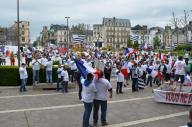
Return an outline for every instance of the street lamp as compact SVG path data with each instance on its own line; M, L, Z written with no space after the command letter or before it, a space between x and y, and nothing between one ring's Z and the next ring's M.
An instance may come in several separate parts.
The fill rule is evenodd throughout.
M66 17L65 17L67 21L67 55L69 52L69 30L68 21L70 17L68 16Z
M20 32L19 21L20 23L19 18L19 0L17 0L17 32L18 46L18 65L20 68Z

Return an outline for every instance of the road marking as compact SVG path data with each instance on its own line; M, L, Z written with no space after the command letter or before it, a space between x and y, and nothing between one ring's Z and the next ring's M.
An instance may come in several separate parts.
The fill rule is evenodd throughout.
M15 98L30 97L44 96L58 95L61 95L63 93L52 93L48 94L36 94L28 95L24 95L10 96L1 96L0 99L4 99Z
M15 98L30 97L34 97L43 96L50 96L59 95L63 95L63 93L50 93L48 94L38 94L24 95L10 96L1 96L0 99L4 99ZM66 93L70 95L71 94L76 94L79 92L68 92L70 93ZM131 90L131 88L123 88L126 90ZM116 91L116 89L113 89L113 91Z
M13 113L21 112L30 111L39 111L48 110L63 109L68 108L81 107L84 105L82 104L74 104L72 105L67 105L55 106L45 107L33 108L23 109L9 110L0 111L0 114ZM146 96L148 97L138 98L125 99L123 100L111 101L107 102L110 104L124 102L136 101L140 100L144 100L153 98L153 96Z
M177 117L180 116L188 115L189 112L187 111L183 112L181 112L167 115L155 117L151 117L151 118L144 119L133 121L123 123L117 124L109 125L106 127L125 127L135 125L144 123L157 121L166 119L171 118Z

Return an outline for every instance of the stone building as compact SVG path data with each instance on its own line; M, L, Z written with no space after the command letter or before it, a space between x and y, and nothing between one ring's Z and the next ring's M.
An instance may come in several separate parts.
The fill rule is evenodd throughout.
M97 24L93 25L93 36L94 40L97 40L97 42L101 42L99 44L99 47L112 47L113 49L125 47L127 46L127 42L130 34L131 28L131 24L129 19L121 19L114 17L112 18L103 18L103 23L101 24ZM97 44L96 41L95 44Z

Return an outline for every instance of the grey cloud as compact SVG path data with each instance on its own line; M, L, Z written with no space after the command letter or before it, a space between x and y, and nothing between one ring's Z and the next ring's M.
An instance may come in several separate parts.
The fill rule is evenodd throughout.
M64 16L69 16L71 17L70 21L70 25L84 22L90 24L98 23L102 23L102 17L112 17L114 16L120 18L130 18L132 25L141 24L145 24L151 26L158 26L156 25L164 26L168 24L170 20L172 11L175 11L178 16L182 15L184 9L191 10L192 0L158 0L160 1L152 0L20 0L20 14L21 20L30 20L31 26L30 25L31 31L31 35L33 39L39 34L41 30L43 25L49 25L53 23L64 24L66 23ZM0 25L7 26L12 24L16 19L16 0L0 0L0 14L1 16Z

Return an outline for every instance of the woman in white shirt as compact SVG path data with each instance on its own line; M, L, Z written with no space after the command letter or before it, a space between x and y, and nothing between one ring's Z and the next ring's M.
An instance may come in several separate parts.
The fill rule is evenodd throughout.
M26 64L22 63L20 68L19 69L20 78L21 82L19 91L21 92L21 93L26 91L26 88L25 87L27 82L28 74L26 68Z
M82 100L84 104L84 108L85 110L84 109L83 120L83 127L89 127L89 122L90 116L92 109L93 105L93 101L95 96L96 90L97 92L95 85L93 81L93 76L91 73L87 74L87 79L85 80L80 81L82 82L82 88L83 86L82 93Z
M52 70L53 62L50 57L47 63L46 61L46 81L47 83L51 83L52 84L53 83L52 78Z

